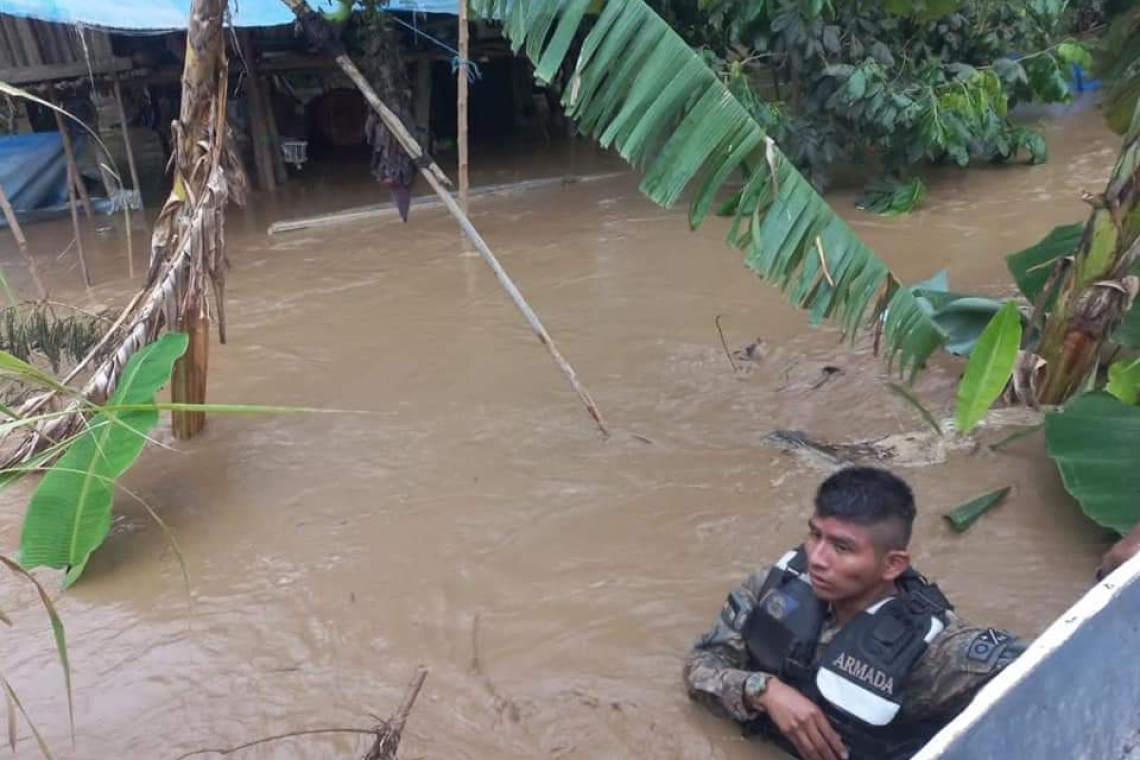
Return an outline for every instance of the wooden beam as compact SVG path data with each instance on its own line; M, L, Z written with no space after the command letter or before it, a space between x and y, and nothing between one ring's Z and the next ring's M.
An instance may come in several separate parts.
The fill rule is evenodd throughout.
M63 80L87 78L91 72L97 76L131 71L134 67L133 61L128 58L117 57L112 59L92 60L90 71L86 61L81 61L62 64L49 64L0 68L0 80L13 85L21 85L41 83Z
M331 226L349 222L384 218L396 215L399 211L394 203L385 203L350 208L314 216L276 221L267 228L267 235L273 235L305 229ZM625 176L625 171L583 176L564 176L541 178L474 188L470 193L470 198L499 197L545 188L593 182ZM444 204L439 198L431 196L419 196L411 200L411 207L421 211L443 208Z

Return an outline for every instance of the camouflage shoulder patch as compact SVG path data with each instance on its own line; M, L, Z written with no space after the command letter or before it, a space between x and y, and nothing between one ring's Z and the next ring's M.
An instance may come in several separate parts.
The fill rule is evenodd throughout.
M721 612L721 621L734 630L740 630L753 609L754 600L749 592L743 588L738 588L728 595Z
M987 670L991 669L996 665L1007 648L1017 638L1007 631L992 628L988 628L979 631L972 636L966 649L965 657L967 661L978 666L982 666Z

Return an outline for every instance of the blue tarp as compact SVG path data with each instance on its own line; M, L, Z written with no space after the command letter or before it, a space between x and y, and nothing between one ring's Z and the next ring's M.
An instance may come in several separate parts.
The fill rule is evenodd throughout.
M66 160L59 131L0 136L0 184L4 189L14 209L18 212L25 212L68 203L66 179ZM84 138L76 137L77 142Z
M41 217L64 211L69 207L66 160L60 132L46 132L0 136L0 182L14 209L22 217ZM73 145L77 155L82 156L88 139L86 135L76 134L73 138ZM100 212L108 212L111 204L105 199L92 198L93 206ZM7 224L0 214L0 228Z
M84 24L122 30L158 30L185 29L192 0L0 0L0 13L29 17L47 21ZM230 8L235 26L246 27L269 26L292 23L294 19L292 11L279 0L231 0ZM457 15L459 0L389 0L388 7L393 10ZM310 0L310 4L316 9L331 9L334 4L331 0Z

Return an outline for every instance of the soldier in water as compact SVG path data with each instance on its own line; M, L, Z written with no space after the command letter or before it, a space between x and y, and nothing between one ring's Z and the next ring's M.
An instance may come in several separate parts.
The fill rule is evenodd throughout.
M685 659L684 676L690 696L744 725L745 733L761 734L802 760L907 760L968 704L977 691L1024 650L1023 642L1005 630L972 627L956 615L939 589L911 567L908 549L915 512L912 490L904 481L883 469L857 467L838 471L819 485L807 540L769 568L756 573L730 593L711 630L702 635Z

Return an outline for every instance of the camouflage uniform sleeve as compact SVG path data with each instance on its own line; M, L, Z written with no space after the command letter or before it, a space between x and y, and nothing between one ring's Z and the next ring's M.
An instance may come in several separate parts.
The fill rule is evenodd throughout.
M748 656L741 630L756 602L757 596L767 574L767 568L752 575L728 595L711 629L705 632L691 648L685 660L683 674L687 689L691 698L737 721L744 722L754 719L759 714L743 704L743 683L755 671L747 670Z
M984 685L1018 657L1025 650L1027 643L1006 630L972 627L951 613L945 630L932 642L908 679L904 709L914 719L941 718L949 720L958 714Z

